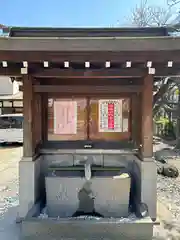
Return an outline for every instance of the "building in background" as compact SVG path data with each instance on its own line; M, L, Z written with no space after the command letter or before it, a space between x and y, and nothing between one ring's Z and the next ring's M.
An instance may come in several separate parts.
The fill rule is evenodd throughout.
M1 87L0 88L0 114L7 114L18 113L22 113L23 111L23 93L19 90L20 84L15 80L12 81L12 79L10 77L2 76L0 78Z

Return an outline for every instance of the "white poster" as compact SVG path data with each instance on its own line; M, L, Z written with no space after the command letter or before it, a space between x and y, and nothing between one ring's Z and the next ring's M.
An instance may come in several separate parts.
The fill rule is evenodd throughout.
M129 119L128 118L124 118L123 121L123 132L128 132L129 126Z
M53 99L48 99L48 107L52 107L53 105Z
M122 132L122 100L107 99L105 100L99 100L99 132Z
M76 134L77 132L77 102L75 101L63 101L59 100L61 101L54 101L54 134Z

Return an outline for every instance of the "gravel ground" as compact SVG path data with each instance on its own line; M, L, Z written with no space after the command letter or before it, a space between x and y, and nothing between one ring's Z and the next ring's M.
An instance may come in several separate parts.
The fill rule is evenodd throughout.
M165 218L164 220L159 219L161 220L161 225L159 226L155 226L154 229L154 235L153 239L171 240L180 239L180 176L176 179L167 178L162 176L158 175L157 180L157 194L158 198L167 208L171 213L172 217L173 218L169 219Z
M171 240L180 239L180 175L178 178L174 179L166 177L159 175L157 175L157 192L158 200L161 201L171 214L171 219L167 219L166 217L162 220L161 221L161 225L159 226L155 226L154 229L154 237L153 239ZM179 170L180 172L180 152L176 150L174 150L174 144L172 143L170 144L155 140L154 149L155 157L159 158L163 156L163 157L167 162L169 164L175 165ZM156 161L154 162L158 165L156 166L161 166L162 164Z
M159 200L164 203L171 212L172 214L173 220L180 221L180 175L176 178L170 178L159 175L157 175L157 195ZM155 159L158 159L163 156L163 160L164 158L168 164L170 164L174 165L178 168L180 173L180 152L176 150L173 149L173 145L169 145L166 143L159 142L161 143L154 145L154 149ZM157 167L162 166L163 164L157 161L155 161Z
M173 179L165 177L158 175L157 180L157 193L158 199L160 199L167 207L171 212L172 214L173 220L175 220L180 221L180 177Z
M17 214L18 200L18 186L19 182L18 177L18 164L22 154L22 147L18 148L10 148L0 149L0 214L0 240L19 240L19 225L15 224L15 219ZM180 239L180 176L176 179L172 179L163 177L158 175L157 184L157 191L158 199L169 209L172 214L172 219L167 219L161 220L161 226L154 226L154 235L153 239L162 240L171 240ZM154 151L164 156L168 159L180 159L180 154L171 150L167 150L167 148L173 148L166 144L161 142L157 142L154 147ZM180 165L180 160L176 160L179 161L179 167Z
M22 154L22 147L16 147L14 148L0 148L0 203L0 240L19 240L19 231L20 231L19 227L16 223L15 225L15 220L17 215L18 203L19 205L18 198L18 187L19 183L18 176L18 164Z

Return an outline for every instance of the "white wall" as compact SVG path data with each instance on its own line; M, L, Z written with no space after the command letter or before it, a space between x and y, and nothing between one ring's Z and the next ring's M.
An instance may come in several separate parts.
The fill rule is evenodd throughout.
M19 85L17 81L14 81L13 84L13 94L15 94L19 92Z
M16 94L19 90L19 85L15 80L12 84L11 79L11 78L4 76L5 77L1 76L0 79L0 95L9 95Z

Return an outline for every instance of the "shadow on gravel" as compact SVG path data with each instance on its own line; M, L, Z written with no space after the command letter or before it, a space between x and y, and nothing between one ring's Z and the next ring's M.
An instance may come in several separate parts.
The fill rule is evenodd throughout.
M162 141L162 139L158 137L153 137L153 144L157 144L157 145L161 143Z
M16 224L16 220L18 208L18 206L12 206L8 207L7 211L3 212L3 214L0 214L0 239L5 240L20 240L20 224Z
M166 139L161 138L161 142L165 144L167 144L172 147L175 148L176 148L176 140Z
M153 240L180 240L180 226L179 222L169 221L161 221L161 225L156 228L154 228L154 235L152 239Z

